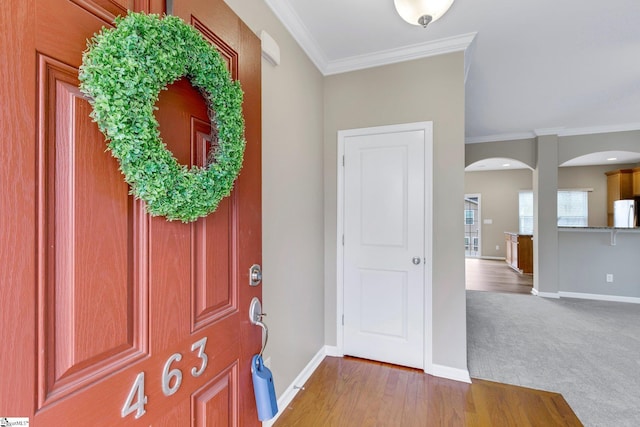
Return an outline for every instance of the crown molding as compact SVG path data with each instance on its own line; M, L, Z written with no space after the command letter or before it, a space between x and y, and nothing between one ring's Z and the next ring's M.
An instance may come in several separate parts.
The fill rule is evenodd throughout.
M540 136L556 135L560 137L576 136L596 134L611 133L631 131L640 131L640 122L637 123L631 123L616 125L611 125L575 128L562 128L564 127L553 128L537 129L532 132L513 133L492 135L476 137L467 137L464 143L469 144L507 141L514 140L531 139Z
M327 60L320 48L316 40L314 39L306 26L290 5L288 1L276 0L265 0L265 2L272 11L289 32L322 74L325 75L324 71L327 67Z
M324 75L330 75L342 73L391 64L418 59L449 53L461 51L465 51L471 44L475 38L477 33L474 32L457 36L416 44L394 49L390 49L362 55L359 55L329 62L325 70L321 70Z
M598 126L578 128L563 129L558 135L562 137L569 136L574 136L594 134L610 133L630 131L635 131L640 130L640 122L636 123L630 123L618 125L614 125Z
M540 136L557 135L558 137L577 136L595 134L611 133L640 130L640 123L626 123L628 124L608 125L587 127L575 128L568 128L562 127L542 129L535 129L534 132L536 136Z
M380 66L454 52L466 50L475 38L476 32L403 47L340 59L329 62L318 43L313 37L307 27L287 1L277 0L264 0L268 6L297 42L321 73L324 76Z
M556 127L552 128L546 128L534 129L533 133L534 133L536 137L545 136L550 136L554 135L556 136L560 136L561 132L566 128L563 127Z
M522 132L520 133L514 133L504 134L492 135L477 137L471 137L465 138L465 143L467 144L484 143L493 142L510 141L517 140L532 139L536 137L536 134L532 132Z
M464 82L466 87L467 78L472 60L472 56L475 54L476 44L472 42L475 41L475 36L478 33L474 33L474 36L472 40L464 51Z

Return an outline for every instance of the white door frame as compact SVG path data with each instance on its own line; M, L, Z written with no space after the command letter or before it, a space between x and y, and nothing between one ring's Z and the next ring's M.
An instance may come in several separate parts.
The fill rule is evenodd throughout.
M337 146L337 220L336 251L337 255L336 264L336 283L337 287L336 322L337 356L344 356L344 328L343 323L344 301L343 297L344 287L344 248L343 244L344 224L344 168L345 138L350 136L413 131L424 131L425 135L424 159L425 171L424 175L425 183L425 197L424 252L425 256L424 293L424 371L429 374L433 374L432 341L433 332L432 325L432 274L433 270L432 261L432 246L433 233L432 218L433 210L432 206L433 182L433 121L420 122L353 129L338 131Z
M477 197L478 201L478 219L477 217L478 225L478 238L479 242L478 249L478 255L474 258L482 258L482 224L483 226L482 219L482 198L480 193L468 193L470 194L465 194L464 198Z

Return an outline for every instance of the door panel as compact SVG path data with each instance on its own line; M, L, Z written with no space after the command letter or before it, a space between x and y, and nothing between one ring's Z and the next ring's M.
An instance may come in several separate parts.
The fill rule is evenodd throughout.
M408 276L406 272L400 271L371 270L360 269L360 293L361 297L360 320L360 333L378 335L390 338L394 337L404 341L409 338L407 327L409 322L408 315ZM382 306L383 310L379 311Z
M407 158L407 146L397 147L369 147L359 150L360 159L358 163L361 168L360 192L361 200L361 238L363 246L380 247L406 247L407 241L407 225L406 221L407 197L407 177L405 173ZM386 173L385 171L400 171L400 173Z
M237 295L236 280L232 280L232 275L237 267L238 259L234 256L237 245L237 224L231 208L237 204L234 193L221 201L216 211L217 215L208 217L196 223L193 230L192 243L192 251L194 258L192 277L192 324L190 329L194 332L238 309L237 304ZM212 147L212 141L209 123L196 119L192 119L192 137L196 148L193 152L195 156L194 163L203 166L206 162L206 155Z
M226 369L195 393L192 398L193 402L194 416L192 426L197 427L220 426L234 426L238 425L240 420L237 417L239 407L237 397L238 393L235 389L237 386L238 366L235 364Z
M2 130L9 134L21 131L26 136L35 132L36 137L16 140L21 150L5 150L2 161L19 166L23 153L36 153L30 160L35 175L22 174L18 205L24 213L35 212L37 216L15 215L10 204L0 205L3 231L21 227L21 233L3 233L3 246L15 248L25 262L12 271L14 293L2 291L7 303L28 314L15 323L17 311L3 311L1 337L6 345L24 350L3 355L3 366L17 371L15 388L0 390L0 415L29 416L33 426L68 425L104 426L125 425L258 425L251 385L250 357L259 351L261 330L249 323L248 309L251 298L261 296L261 289L248 287L248 268L261 261L260 42L222 1L180 1L186 22L198 22L198 28L221 50L234 77L240 79L245 95L243 110L246 126L247 149L243 169L231 196L224 200L216 212L190 225L147 216L142 202L133 199L115 161L107 152L104 137L89 117L91 107L78 88L78 68L88 38L126 9L163 12L163 2L152 0L40 0L11 7L12 14L35 18L18 20L25 25L4 26L12 40L27 40L19 46L20 54L6 58L19 63L11 69L35 70L22 76L32 92L14 102L12 111L2 109ZM166 147L184 165L203 164L214 144L205 102L185 78L161 92L156 115ZM0 96L7 98L14 93L5 85L0 87ZM2 271L8 271L7 258L2 256ZM3 49L2 70L9 70ZM15 120L28 112L30 120ZM3 185L10 182L0 173Z
M423 348L424 338L424 283L425 178L425 131L362 130L367 132L357 135L357 130L345 138L344 211L344 354L420 368L424 366ZM418 265L411 263L414 256L421 261Z
M126 14L127 10L148 11L150 2L149 0L70 0L75 4L107 22L112 22L114 17Z
M134 230L146 228L146 220L141 215L140 203L133 202L114 162L104 162L103 136L88 117L90 106L78 89L77 70L41 55L38 62L41 79L39 98L41 121L38 170L40 193L38 215L41 233L38 242L39 264L42 268L39 283L38 302L40 322L38 336L41 337L39 408L103 377L132 359L144 356L146 345L142 316L146 302L146 273L138 268L143 256L140 251L146 244L146 234L138 233L134 238ZM105 236L101 230L111 230Z

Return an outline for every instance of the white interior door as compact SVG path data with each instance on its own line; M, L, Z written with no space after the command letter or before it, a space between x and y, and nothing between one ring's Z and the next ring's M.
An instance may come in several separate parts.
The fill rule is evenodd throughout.
M362 134L352 131L344 137L344 251L343 266L344 354L424 369L425 250L425 141L432 136L426 129L401 130L403 125L362 130Z

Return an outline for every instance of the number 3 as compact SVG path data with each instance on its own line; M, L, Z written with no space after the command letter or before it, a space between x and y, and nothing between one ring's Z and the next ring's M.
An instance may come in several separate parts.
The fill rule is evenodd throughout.
M208 355L204 352L207 341L207 337L205 337L200 340L192 344L191 349L192 352L198 350L197 356L203 361L199 370L194 367L192 368L191 373L193 377L197 377L201 375L207 367L208 361Z

